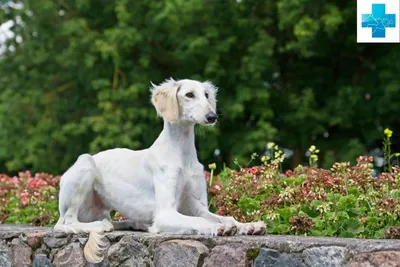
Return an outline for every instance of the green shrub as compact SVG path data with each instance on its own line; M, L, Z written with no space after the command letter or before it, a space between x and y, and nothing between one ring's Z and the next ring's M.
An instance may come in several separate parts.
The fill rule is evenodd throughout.
M54 176L43 173L38 173L31 177L31 172L28 171L24 172L20 172L18 176L10 177L4 174L0 174L0 223L31 224L40 226L53 225L58 218L58 195L60 176Z
M214 178L215 164L210 164L211 173L205 172L208 188L210 210L219 214L232 216L243 222L263 220L267 223L269 234L287 234L371 238L381 238L392 231L386 231L392 226L400 226L400 180L399 153L390 154L390 139L392 132L386 128L384 142L384 157L388 163L385 171L378 177L373 177L373 157L360 156L355 166L351 166L349 162L335 163L330 170L318 168L318 150L314 145L309 148L309 166L300 166L282 173L281 165L285 157L284 153L273 143L268 144L269 156L261 156L262 165L249 168L240 166L238 171L226 168ZM20 172L18 176L10 177L4 174L0 175L0 223L15 223L41 225L53 225L58 218L58 194L60 177L42 173L32 175L28 172ZM126 220L124 216L116 211L112 213L113 220ZM398 165L389 164L394 157ZM251 160L257 159L257 155L253 153Z
M383 238L385 232L390 226L399 225L400 207L400 168L396 166L391 167L393 172L389 173L383 173L378 177L372 177L373 157L362 156L358 158L356 166L350 166L350 163L335 163L330 170L321 169L315 166L309 167L299 166L282 174L279 170L279 165L276 159L264 158L264 163L260 166L248 168L241 168L237 171L226 168L222 174L213 179L212 184L209 188L210 208L219 214L232 216L243 222L263 220L268 224L268 234L284 234L349 237L372 238ZM318 151L312 146L311 165L315 165L318 157L314 156Z

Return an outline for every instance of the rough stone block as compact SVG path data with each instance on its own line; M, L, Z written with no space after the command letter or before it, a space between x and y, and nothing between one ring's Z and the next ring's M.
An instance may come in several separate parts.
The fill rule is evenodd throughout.
M108 255L107 259L109 267L146 267L150 262L150 256L146 246L136 241L130 236L124 236L119 242L111 246L108 250Z
M59 248L63 246L67 245L68 241L67 238L59 238L49 237L45 237L44 240L44 242L48 247L53 248Z
M313 267L317 266L332 267L340 267L344 266L346 261L345 256L347 251L346 248L341 247L337 246L324 246L320 247L316 247L305 249L303 252L305 266Z
M32 249L20 241L19 238L16 238L12 240L12 247L11 245L12 251L12 257L13 267L30 267L32 263L31 260Z
M85 259L84 258L82 249L80 247L79 243L74 242L68 245L64 248L60 249L55 255L54 257L53 264L55 267L72 267L70 266L79 267L84 267L86 263Z
M27 236L27 244L34 249L35 249L41 246L42 240L43 238L46 234L46 232L34 232L32 233L28 233Z
M351 261L347 266L350 267L372 267L376 266L383 267L396 267L400 266L400 251L380 251L382 252L362 253L364 254L355 255Z
M247 258L247 254L245 250L241 244L231 244L229 245L222 245L214 247L208 257L205 258L203 267L208 267L223 266L232 267L247 267L249 263Z
M294 257L285 253L280 253L279 251L266 248L261 248L259 253L257 257L254 262L254 267L300 267L304 266L300 259Z
M0 243L0 266L3 267L11 267L12 265L12 254L10 250L7 246Z
M172 240L161 243L155 250L154 253L154 267L193 267L202 266L205 256L208 254L209 250L205 245L200 242L196 241L186 240Z
M47 258L47 256L43 254L38 254L34 256L33 263L32 267L53 267L49 258Z

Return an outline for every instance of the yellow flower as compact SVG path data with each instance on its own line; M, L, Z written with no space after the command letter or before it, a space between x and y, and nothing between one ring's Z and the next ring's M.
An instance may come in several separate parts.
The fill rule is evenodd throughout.
M208 165L209 169L213 170L216 169L216 165L217 164L213 163Z
M310 152L314 152L316 150L316 146L314 145L312 145L309 149Z
M314 154L310 156L311 159L315 161L319 160L318 159L318 156Z
M316 148L315 153L319 153L320 151L321 150L317 149Z
M265 163L271 158L268 156L262 156L261 161Z
M272 149L275 145L275 143L273 142L268 142L267 145L267 149Z
M388 128L387 127L384 131L384 134L388 137L390 138L392 136L393 132L394 131L392 131Z

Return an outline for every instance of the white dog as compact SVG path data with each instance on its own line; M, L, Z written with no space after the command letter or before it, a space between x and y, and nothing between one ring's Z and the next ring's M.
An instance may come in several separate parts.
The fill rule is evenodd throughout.
M88 261L94 263L103 260L104 244L101 240L102 233L116 229L135 229L158 233L217 235L252 234L265 234L267 228L263 222L249 223L241 223L230 217L225 217L214 214L208 211L206 182L203 165L198 162L194 139L194 124L213 125L217 122L216 105L217 88L209 82L200 82L192 80L183 80L175 81L171 79L157 86L153 85L151 100L158 113L164 120L164 129L150 148L137 151L120 148L104 151L92 156L88 154L81 155L73 166L63 175L60 186L59 205L60 218L55 226L55 231L63 231L69 233L90 233L89 239L85 247L85 256ZM120 211L129 220L120 222L111 222L110 210Z

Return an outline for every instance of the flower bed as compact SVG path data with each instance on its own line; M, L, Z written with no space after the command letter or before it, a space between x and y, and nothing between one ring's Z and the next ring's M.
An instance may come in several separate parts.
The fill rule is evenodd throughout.
M268 225L268 234L284 234L349 237L372 238L382 238L390 226L400 225L398 220L400 213L400 170L399 166L394 166L391 173L383 173L378 177L372 177L372 157L362 156L357 159L357 164L352 166L347 162L334 164L330 170L321 169L316 167L306 167L300 166L283 174L278 171L277 164L267 162L261 166L249 168L241 168L239 172L226 169L216 177L210 177L212 186L208 189L210 197L210 208L221 215L230 215L244 222L251 221L264 220Z
M281 168L285 155L274 143L268 143L269 155L261 156L262 165L251 167L239 167L239 170L224 169L214 177L215 164L210 165L211 172L205 172L208 188L210 209L221 215L233 216L242 222L264 220L267 224L269 234L283 234L372 238L393 237L398 238L400 234L400 169L398 165L399 153L390 154L390 139L392 132L386 128L383 148L386 161L385 171L378 177L373 177L373 158L368 156L359 156L356 166L351 166L349 162L335 163L330 170L317 168L319 150L314 145L309 148L309 166L300 166L282 173ZM58 218L58 194L60 177L42 173L32 176L28 170L14 177L0 174L0 223L10 223L31 224L39 226L49 226L54 224ZM124 215L114 211L112 216L114 220L125 220ZM396 158L397 165L391 166L392 158ZM252 154L252 160L259 156Z
M20 172L18 176L10 177L4 174L0 174L0 223L31 224L39 226L51 225L55 223L58 218L58 195L60 176L55 176L44 173L38 173L33 176L27 171L25 172Z

